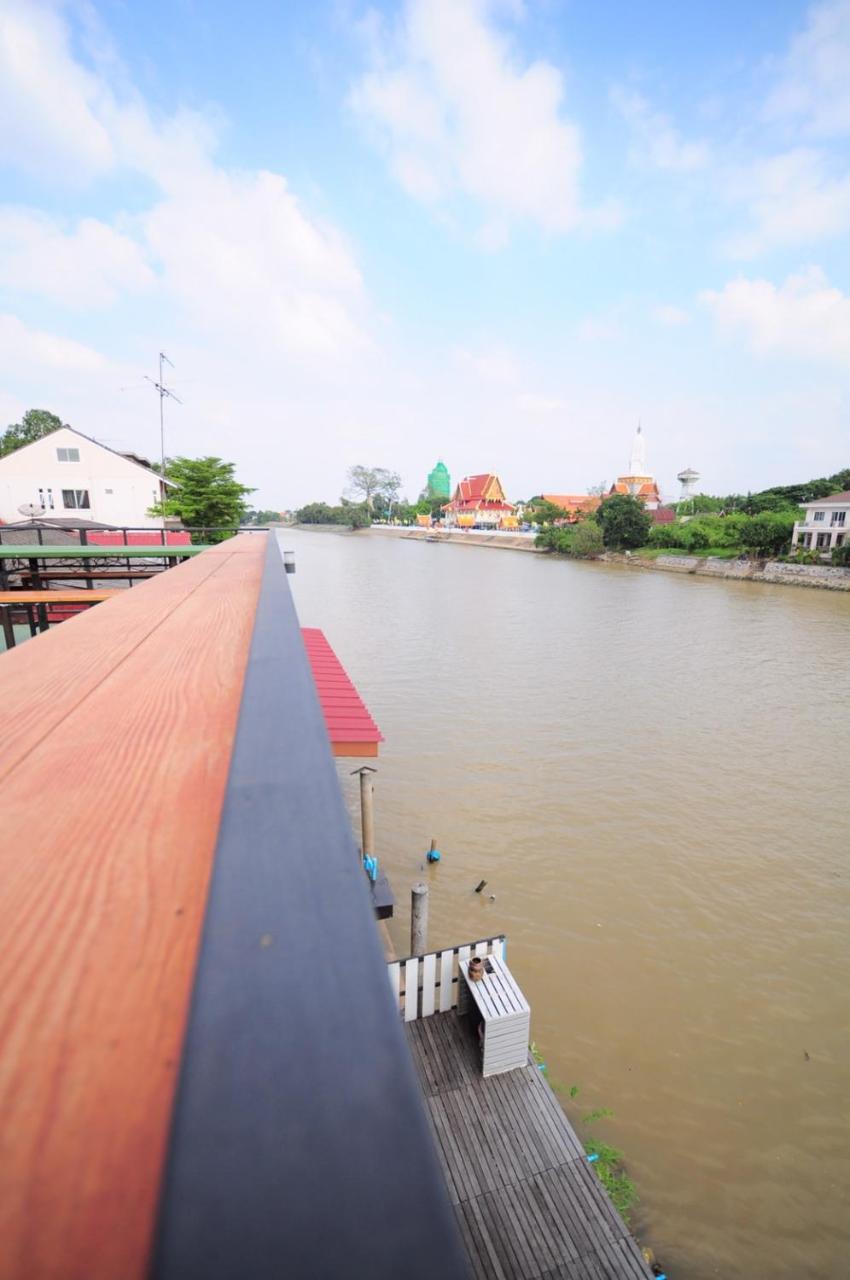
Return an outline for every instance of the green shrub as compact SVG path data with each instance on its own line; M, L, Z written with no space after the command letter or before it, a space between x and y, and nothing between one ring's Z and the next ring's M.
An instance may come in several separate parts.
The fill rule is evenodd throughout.
M647 536L646 545L654 549L662 549L677 548L681 546L681 526L672 523L670 524L653 524Z
M572 528L549 526L540 531L535 538L535 546L560 554L570 554L572 548L573 532Z
M694 521L682 526L680 533L681 540L680 544L685 550L693 552L707 548L711 545L711 537L709 531L699 522Z
M584 558L602 554L604 550L603 533L595 520L589 519L580 522L575 528L572 538L571 555Z
M741 529L741 537L742 545L750 555L765 558L776 556L787 550L790 542L797 513L792 512L765 512L761 514L743 518Z
M842 545L834 548L831 557L832 564L841 567L850 567L850 541L845 541Z

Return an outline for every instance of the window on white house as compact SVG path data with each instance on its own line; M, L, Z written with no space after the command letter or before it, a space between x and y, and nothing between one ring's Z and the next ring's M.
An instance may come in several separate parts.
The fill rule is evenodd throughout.
M799 545L801 545L805 548L809 548L811 544L811 533L804 533L800 535L799 541Z
M817 534L817 548L820 549L829 548L831 540L831 535L828 533L821 533Z
M835 544L836 547L843 546L845 538L845 533L840 533L836 535Z
M844 526L846 513L843 511L837 511L832 513L831 524L833 526Z
M59 462L73 462L75 463L80 461L79 448L57 448L57 458Z
M822 522L825 518L825 511L815 511L813 517L814 522Z
M53 509L54 505L52 489L48 488L48 489L39 488L38 492L39 500L39 505L44 509Z
M105 488L105 493L109 495L112 495L114 491L113 490L112 488L107 488L106 490Z
M85 490L62 490L63 502L63 506L67 509L90 509L89 491Z

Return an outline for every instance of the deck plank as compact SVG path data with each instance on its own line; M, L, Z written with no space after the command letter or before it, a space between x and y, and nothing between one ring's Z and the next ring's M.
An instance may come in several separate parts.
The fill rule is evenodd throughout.
M480 1073L480 1052L465 1018L453 1011L436 1014L407 1025L405 1029L426 1100L447 1183L471 1266L479 1280L650 1280L651 1272L585 1157L584 1149L543 1075L530 1060L526 1066L484 1079Z
M135 1280L145 1272L194 966L261 577L265 538L234 539L0 658L0 702L4 708L4 744L0 798L4 836L0 853L0 1035L5 1045L0 1075L0 1105L6 1118L0 1182L0 1236L3 1240L2 1276L72 1280Z

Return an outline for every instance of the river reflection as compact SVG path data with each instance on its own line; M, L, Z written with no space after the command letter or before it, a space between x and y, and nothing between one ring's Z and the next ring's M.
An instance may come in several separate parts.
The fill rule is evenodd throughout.
M850 1276L850 1074L848 1070L850 723L850 595L757 584L716 581L380 536L287 532L282 542L296 551L295 595L302 624L322 626L386 735L375 786L378 853L401 902L393 939L406 953L407 901L432 835L437 837L444 861L426 872L432 885L430 946L438 947L505 930L510 962L532 1005L532 1031L557 1083L581 1088L570 1117L603 1105L616 1113L596 1130L624 1151L642 1200L633 1225L673 1276L691 1280Z

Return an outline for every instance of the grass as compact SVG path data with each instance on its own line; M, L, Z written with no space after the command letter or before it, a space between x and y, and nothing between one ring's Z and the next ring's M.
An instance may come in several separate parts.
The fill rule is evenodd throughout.
M704 558L708 557L724 559L738 559L742 554L742 549L718 547L702 549L695 551L691 551L679 548L656 548L644 547L636 550L631 554L646 559L656 559L660 556L690 556L698 558Z
M638 1201L638 1193L635 1185L622 1166L623 1153L618 1149L591 1136L584 1140L586 1155L596 1157L590 1164L623 1220L628 1226L632 1212ZM562 1093L562 1087L551 1080L548 1068L535 1042L529 1048L533 1059L555 1092ZM601 1120L613 1117L614 1112L607 1108L598 1108L582 1116L582 1123L586 1129ZM575 1099L579 1092L579 1086L574 1084L568 1090L570 1099Z

